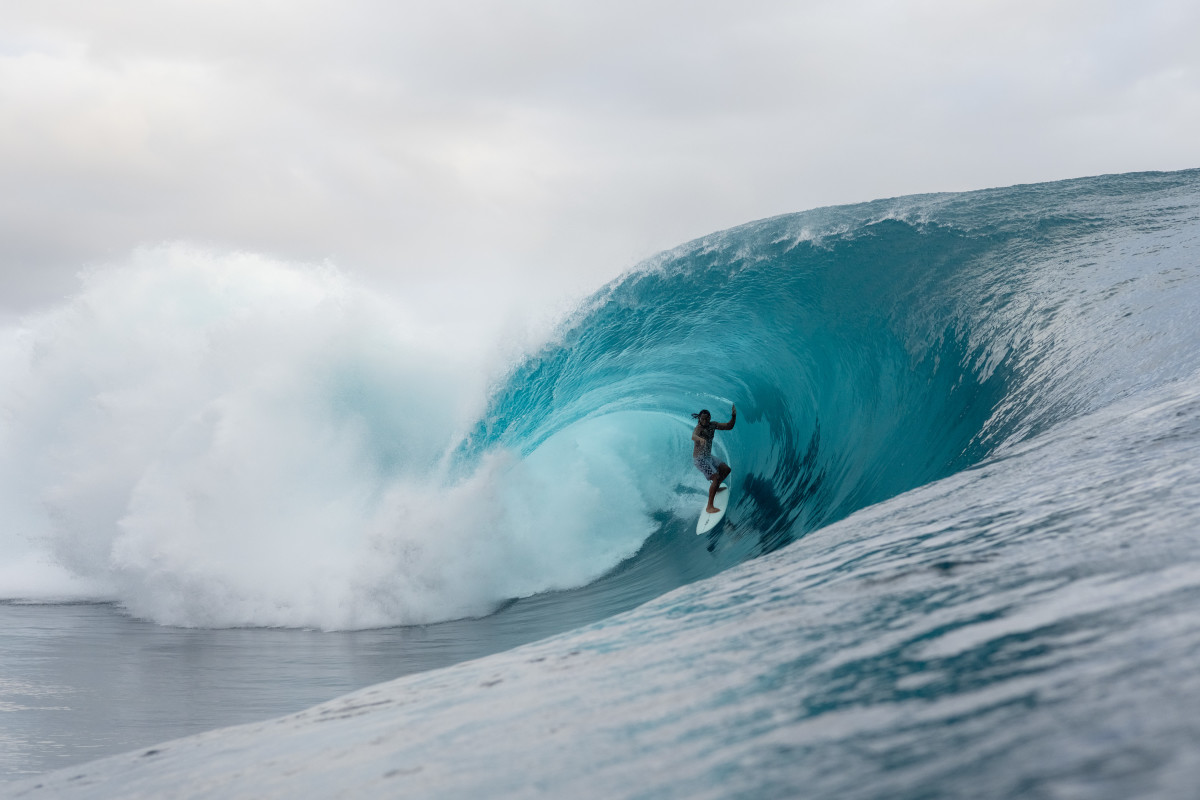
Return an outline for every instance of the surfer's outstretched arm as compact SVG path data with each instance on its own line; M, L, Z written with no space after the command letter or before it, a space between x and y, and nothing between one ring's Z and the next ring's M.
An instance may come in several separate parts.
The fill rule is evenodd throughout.
M729 430L734 427L736 420L736 406L735 403L732 407L730 422L722 423L713 423L711 427L721 430Z

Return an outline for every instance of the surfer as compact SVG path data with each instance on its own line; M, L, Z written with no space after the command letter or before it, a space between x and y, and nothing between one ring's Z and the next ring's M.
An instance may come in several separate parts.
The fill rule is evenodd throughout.
M691 436L694 443L693 462L711 483L708 496L707 513L715 513L721 510L714 506L714 499L720 485L731 472L731 468L727 464L717 461L712 453L712 445L716 430L731 430L736 422L736 405L732 405L731 420L726 423L713 423L709 410L703 410L691 416L698 421Z

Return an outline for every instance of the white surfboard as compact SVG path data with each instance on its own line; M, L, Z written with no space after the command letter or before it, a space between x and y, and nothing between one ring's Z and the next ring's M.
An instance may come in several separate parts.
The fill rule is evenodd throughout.
M707 492L705 496L704 505L701 511L696 530L697 535L703 534L713 529L723 518L726 512L730 495L728 486L721 486L714 497L714 504L719 510L714 513L709 513L705 510L707 506Z

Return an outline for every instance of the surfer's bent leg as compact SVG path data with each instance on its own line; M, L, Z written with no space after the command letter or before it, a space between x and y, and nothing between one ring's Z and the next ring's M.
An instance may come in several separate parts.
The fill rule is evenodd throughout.
M708 499L707 513L714 513L721 510L714 506L715 496L721 484L728 476L731 472L731 468L726 464L722 462L719 465L715 473L711 477L711 481Z
M718 463L711 454L694 457L694 464L711 483L706 511L711 514L719 510L713 506L714 498L722 480L729 474L730 468L723 463Z
M714 505L715 496L721 482L720 473L711 480L708 496L708 503L706 509L706 513L714 513L721 510Z

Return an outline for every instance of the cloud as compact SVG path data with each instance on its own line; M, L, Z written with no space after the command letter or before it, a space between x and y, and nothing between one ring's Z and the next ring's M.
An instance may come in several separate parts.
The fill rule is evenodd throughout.
M762 216L904 193L964 189L1109 172L1198 166L1200 118L1200 9L1184 1L1114 2L785 2L441 3L427 2L56 2L0 10L0 266L0 307L7 311L50 301L72 289L78 268L121 258L138 246L176 239L310 262L328 259L394 293L433 277L484 296L514 282L542 298L588 289L646 256L695 236Z

